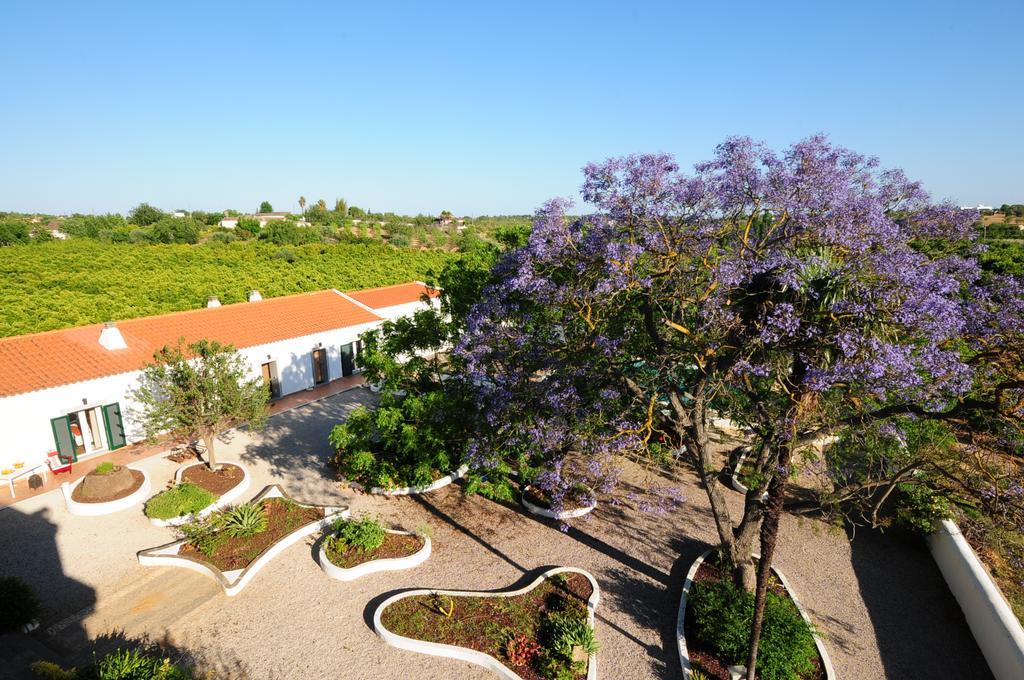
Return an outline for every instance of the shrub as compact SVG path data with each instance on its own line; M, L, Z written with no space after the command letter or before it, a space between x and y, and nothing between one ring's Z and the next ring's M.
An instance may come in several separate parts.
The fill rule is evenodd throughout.
M0 581L0 633L15 632L20 631L24 625L37 621L41 613L41 606L33 589L23 580L15 576L1 576Z
M147 517L163 520L171 519L196 512L210 505L215 502L216 496L210 492L194 484L186 482L164 491L151 498L146 504L145 511Z
M247 503L236 507L223 513L221 526L228 536L239 538L249 537L265 531L268 525L268 519L265 509L261 504Z
M180 536L206 556L211 557L225 537L220 530L223 524L223 517L221 513L214 512L204 518L196 519L177 527Z
M136 650L123 650L119 649L102 658L95 666L95 680L188 680L193 677L190 672L176 665L171 663L169 659Z
M75 668L65 669L57 664L46 661L37 661L30 664L30 670L37 676L46 680L79 680L82 674Z
M347 520L339 519L332 524L332 536L328 537L327 542L331 549L340 553L351 548L361 552L372 552L382 545L386 536L386 530L379 521L366 514L359 518Z
M281 259L289 263L293 263L296 259L296 255L291 249L287 248L280 248L272 257L276 259Z
M94 474L100 475L104 475L109 474L114 471L117 467L113 462L105 461L98 464L93 471Z
M549 614L541 623L539 638L544 646L537 660L537 669L547 678L555 680L573 680L585 671L585 664L573 661L573 647L580 646L588 655L596 653L599 649L593 630L587 619L587 611L585 607L574 606Z
M213 233L210 237L210 241L217 243L231 243L239 239L234 233L223 231Z
M687 602L693 619L695 636L731 664L744 664L747 659L749 637L753 618L754 596L728 580L718 581L699 581L694 584ZM758 675L764 680L797 680L813 669L817 653L811 628L790 600L770 591L766 599L763 625L758 656Z

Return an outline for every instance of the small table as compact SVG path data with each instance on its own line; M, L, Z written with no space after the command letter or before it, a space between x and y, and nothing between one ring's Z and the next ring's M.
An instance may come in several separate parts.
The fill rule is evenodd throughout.
M44 483L47 481L46 464L38 464L32 467L26 467L15 469L10 473L6 474L0 474L0 482L6 482L10 490L12 498L16 497L14 484L15 480L34 474L37 472L41 472Z

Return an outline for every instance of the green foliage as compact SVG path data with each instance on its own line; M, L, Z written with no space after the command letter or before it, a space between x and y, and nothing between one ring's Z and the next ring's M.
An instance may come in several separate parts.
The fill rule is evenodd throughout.
M221 527L226 535L237 538L243 538L253 536L266 530L268 525L268 517L262 504L254 503L247 503L233 508L224 512L221 519Z
M101 475L105 475L113 472L116 468L115 464L111 462L107 461L103 461L98 464L93 471L93 474Z
M32 672L37 676L46 680L79 680L83 674L76 668L65 669L55 663L46 661L34 661L29 667Z
M137 650L124 650L118 649L99 660L95 667L95 680L187 680L193 677L190 672L176 665L171 663L169 659Z
M30 242L30 231L28 223L22 220L13 218L0 219L0 246L8 246L16 244L23 244Z
M538 669L547 678L558 680L565 678L574 679L585 670L585 664L573 661L573 647L578 646L589 655L599 652L599 645L596 640L594 630L587 621L587 611L585 607L570 607L561 611L552 612L541 621L539 637L544 647L538 659Z
M37 621L41 613L41 605L34 591L25 581L15 576L0 576L0 634L12 632L19 632L24 625Z
M186 346L166 346L155 353L154 360L143 369L138 388L132 393L140 408L140 423L149 438L153 438L164 432L177 432L189 440L202 439L206 442L208 463L215 468L215 435L235 425L246 423L257 430L266 422L267 391L261 380L250 377L248 364L233 347L214 341L201 340Z
M326 225L332 223L334 216L323 205L317 204L310 207L305 214L305 219L310 223L316 225Z
M216 496L205 489L189 482L184 482L159 493L147 501L145 508L145 513L147 517L163 520L170 519L194 513L216 502Z
M101 231L123 231L127 229L127 221L119 214L112 213L103 215L86 215L76 214L60 222L60 230L72 237L98 238Z
M260 239L278 245L297 245L321 242L322 236L320 230L308 227L300 227L295 222L288 220L272 220L266 224L259 235Z
M356 519L338 519L331 525L331 534L325 541L329 550L341 553L351 549L363 552L372 552L382 545L386 536L386 531L383 525L376 519L368 515L364 515Z
M204 225L190 217L165 217L154 223L150 229L153 241L163 243L194 244L198 242L200 233Z
M130 211L127 217L127 223L143 226L148 226L156 223L167 216L168 214L146 203L141 203Z
M261 213L269 213L273 212L273 208L272 204L268 201L263 200L260 205L258 212Z
M220 531L223 523L223 513L215 512L203 518L196 518L175 528L181 537L194 546L207 557L212 557L217 548L226 536Z
M220 243L231 243L237 241L239 237L235 234L227 231L214 232L210 237L210 241Z
M694 584L688 598L688 615L693 617L693 630L696 638L722 656L728 664L746 664L754 609L754 596L728 580L716 581L699 581ZM817 653L811 628L791 601L777 593L769 592L766 597L762 634L759 645L757 669L759 677L765 680L798 680L813 669Z

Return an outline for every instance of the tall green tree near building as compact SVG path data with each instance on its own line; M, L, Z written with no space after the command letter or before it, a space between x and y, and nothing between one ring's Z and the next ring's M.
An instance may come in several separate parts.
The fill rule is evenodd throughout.
M259 208L259 213L269 213L273 212L273 208L272 204L268 201L262 201Z
M166 346L155 353L153 362L145 367L140 378L140 387L132 393L141 408L139 415L148 439L169 432L186 440L202 440L206 447L207 464L213 471L217 469L215 449L217 435L232 427L247 423L252 429L261 429L266 422L269 393L260 380L251 378L247 363L233 347L215 341L202 340L186 345Z
M167 213L144 202L138 205L130 211L127 217L127 222L140 226L148 226L157 222L167 216Z

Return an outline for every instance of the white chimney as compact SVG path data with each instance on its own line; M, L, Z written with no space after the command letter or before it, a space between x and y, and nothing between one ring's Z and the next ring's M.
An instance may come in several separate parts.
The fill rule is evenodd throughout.
M258 290L253 290L249 292L248 301L251 302L261 301L263 298Z
M99 338L99 343L108 350L113 350L126 349L127 345L120 331L116 326L114 322L105 322L101 331Z
M209 296L208 301L206 306L209 308L220 307L221 305L218 296Z

